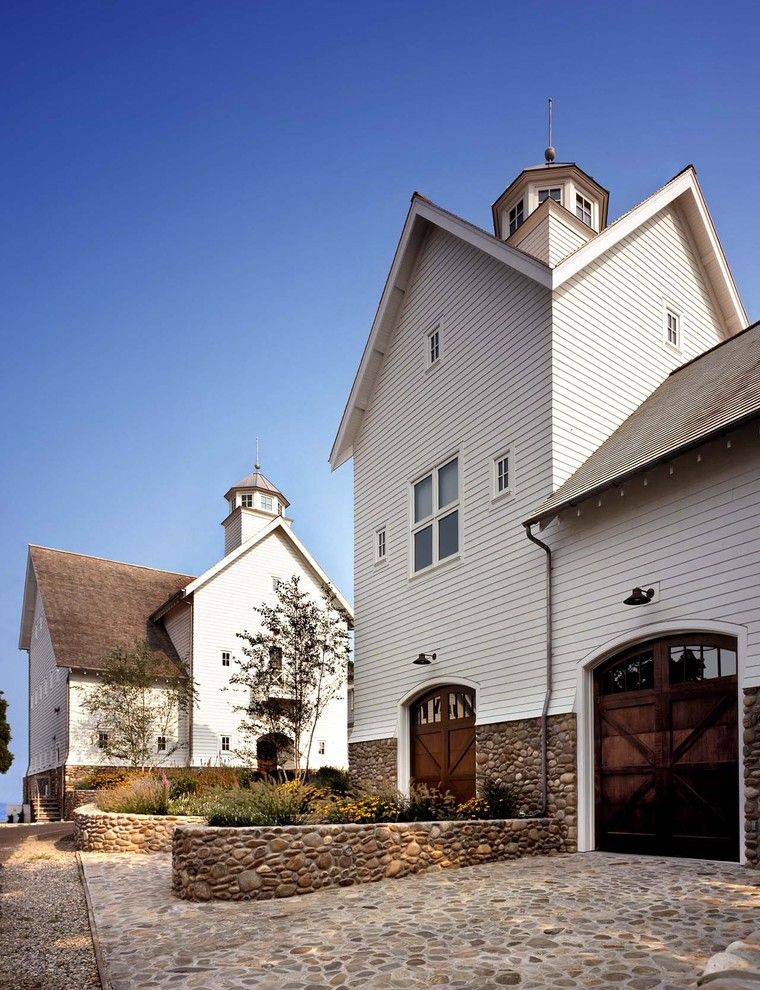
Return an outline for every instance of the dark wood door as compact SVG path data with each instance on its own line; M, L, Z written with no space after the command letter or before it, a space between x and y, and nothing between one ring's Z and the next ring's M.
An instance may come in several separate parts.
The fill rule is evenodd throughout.
M411 774L413 782L450 793L460 802L475 796L475 696L473 690L460 686L452 685L435 688L411 705L411 721L412 757Z
M738 732L736 642L729 637L684 634L642 644L609 660L595 672L595 761L596 847L605 850L735 860L739 855Z

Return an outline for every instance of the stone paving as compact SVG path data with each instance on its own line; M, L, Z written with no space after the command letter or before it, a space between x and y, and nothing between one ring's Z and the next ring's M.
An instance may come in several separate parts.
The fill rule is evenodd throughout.
M593 853L528 859L437 872L363 886L319 891L304 897L258 902L194 903L175 899L170 892L170 858L164 855L146 856L82 855L99 936L113 990L180 987L195 990L331 990L354 987L369 990L500 990L504 987L538 988L609 987L634 990L684 990L693 986L708 957L756 928L760 905L760 874L738 865Z

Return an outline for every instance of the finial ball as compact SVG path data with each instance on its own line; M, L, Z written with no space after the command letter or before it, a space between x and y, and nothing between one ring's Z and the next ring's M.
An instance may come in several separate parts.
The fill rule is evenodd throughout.
M556 149L552 146L548 146L545 151L545 159L548 164L554 162L556 155Z

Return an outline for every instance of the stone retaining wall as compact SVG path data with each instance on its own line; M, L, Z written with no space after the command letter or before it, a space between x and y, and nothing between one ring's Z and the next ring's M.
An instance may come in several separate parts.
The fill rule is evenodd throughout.
M356 788L364 788L374 791L386 789L395 790L397 786L397 742L395 738L383 738L349 744L349 773L352 786Z
M562 827L551 819L517 819L511 820L444 822L237 828L178 826L173 837L173 890L176 895L187 900L260 900L304 894L326 887L357 885L387 878L398 878L436 868L458 867L517 858L526 855L550 854L562 850Z
M74 819L74 811L79 808L86 805L94 804L97 790L80 789L78 790L66 790L64 797L64 819L70 821Z
M76 847L79 851L96 852L141 853L167 852L171 850L173 833L177 825L194 824L205 824L205 818L193 816L158 816L104 812L91 803L75 810L73 815Z

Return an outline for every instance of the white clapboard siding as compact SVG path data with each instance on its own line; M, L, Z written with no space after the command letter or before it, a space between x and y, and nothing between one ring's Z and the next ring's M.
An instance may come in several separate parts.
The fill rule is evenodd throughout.
M556 291L553 308L554 485L560 485L675 368L719 342L725 335L724 327L708 291L688 230L675 205L662 211ZM681 313L683 347L680 354L664 343L664 308L666 301Z
M238 729L243 714L236 708L247 703L247 691L230 685L229 678L236 668L235 657L241 657L244 644L237 635L246 631L257 632L260 622L254 608L264 603L274 605L276 601L272 578L286 580L297 574L301 577L301 588L317 600L321 600L321 583L292 545L278 530L235 559L193 594L193 674L198 688L199 698L193 716L192 756L194 764L224 762L232 764L238 762L232 753L221 752L221 735L230 735L231 750L254 746L256 742L246 738ZM333 702L316 729L315 740L325 738L328 753L317 758L315 749L311 762L341 766L347 765L347 731L346 690L341 689L339 698ZM229 651L232 655L230 667L222 666L222 651Z
M98 732L97 719L83 707L83 702L92 691L97 690L98 680L94 673L71 671L69 681L70 735L70 746L67 763L71 765L129 765L128 761L105 757L104 751L97 746ZM169 729L167 754L163 756L159 753L156 740L155 763L160 766L181 766L187 763L186 737L182 733L181 719L175 714ZM156 687L155 692L160 692L162 688Z
M551 267L555 267L566 257L585 244L589 240L568 224L564 223L561 218L551 213L549 217L549 233L548 242L549 246L548 261Z
M616 492L604 496L600 508L596 500L582 505L580 518L570 510L546 529L544 536L554 549L555 603L554 607L555 689L553 711L571 710L574 706L578 665L600 652L606 643L622 637L639 638L648 626L668 622L697 630L701 619L741 626L749 631L744 686L760 685L760 533L756 525L760 510L760 454L756 429L746 429L734 435L730 450L723 439L705 447L699 463L694 452L675 461L672 476L666 466L649 474L646 488L639 478L626 486L623 498ZM636 585L657 587L656 599L648 606L626 607L622 601Z
M29 653L30 690L29 707L29 773L34 773L61 765L65 761L67 746L67 688L67 669L56 666L52 643L41 597L38 590L36 595Z
M526 540L520 521L548 491L551 478L550 293L438 229L424 245L354 449L356 618L354 741L394 735L398 700L432 674L441 680L464 675L479 682L478 719L483 722L539 712L543 695L543 554ZM409 579L410 482L454 451L459 452L461 494L460 559ZM515 490L512 496L492 502L492 458L508 446L513 452ZM425 334L440 320L442 357L438 367L426 371ZM387 562L374 563L374 533L381 524L387 527ZM418 667L411 663L420 651L438 653L435 667Z
M178 656L189 669L192 657L192 624L191 607L187 605L181 605L163 618L164 625L171 639Z
M548 214L537 225L533 230L523 236L517 245L521 250L537 258L547 264L550 264L550 218Z

